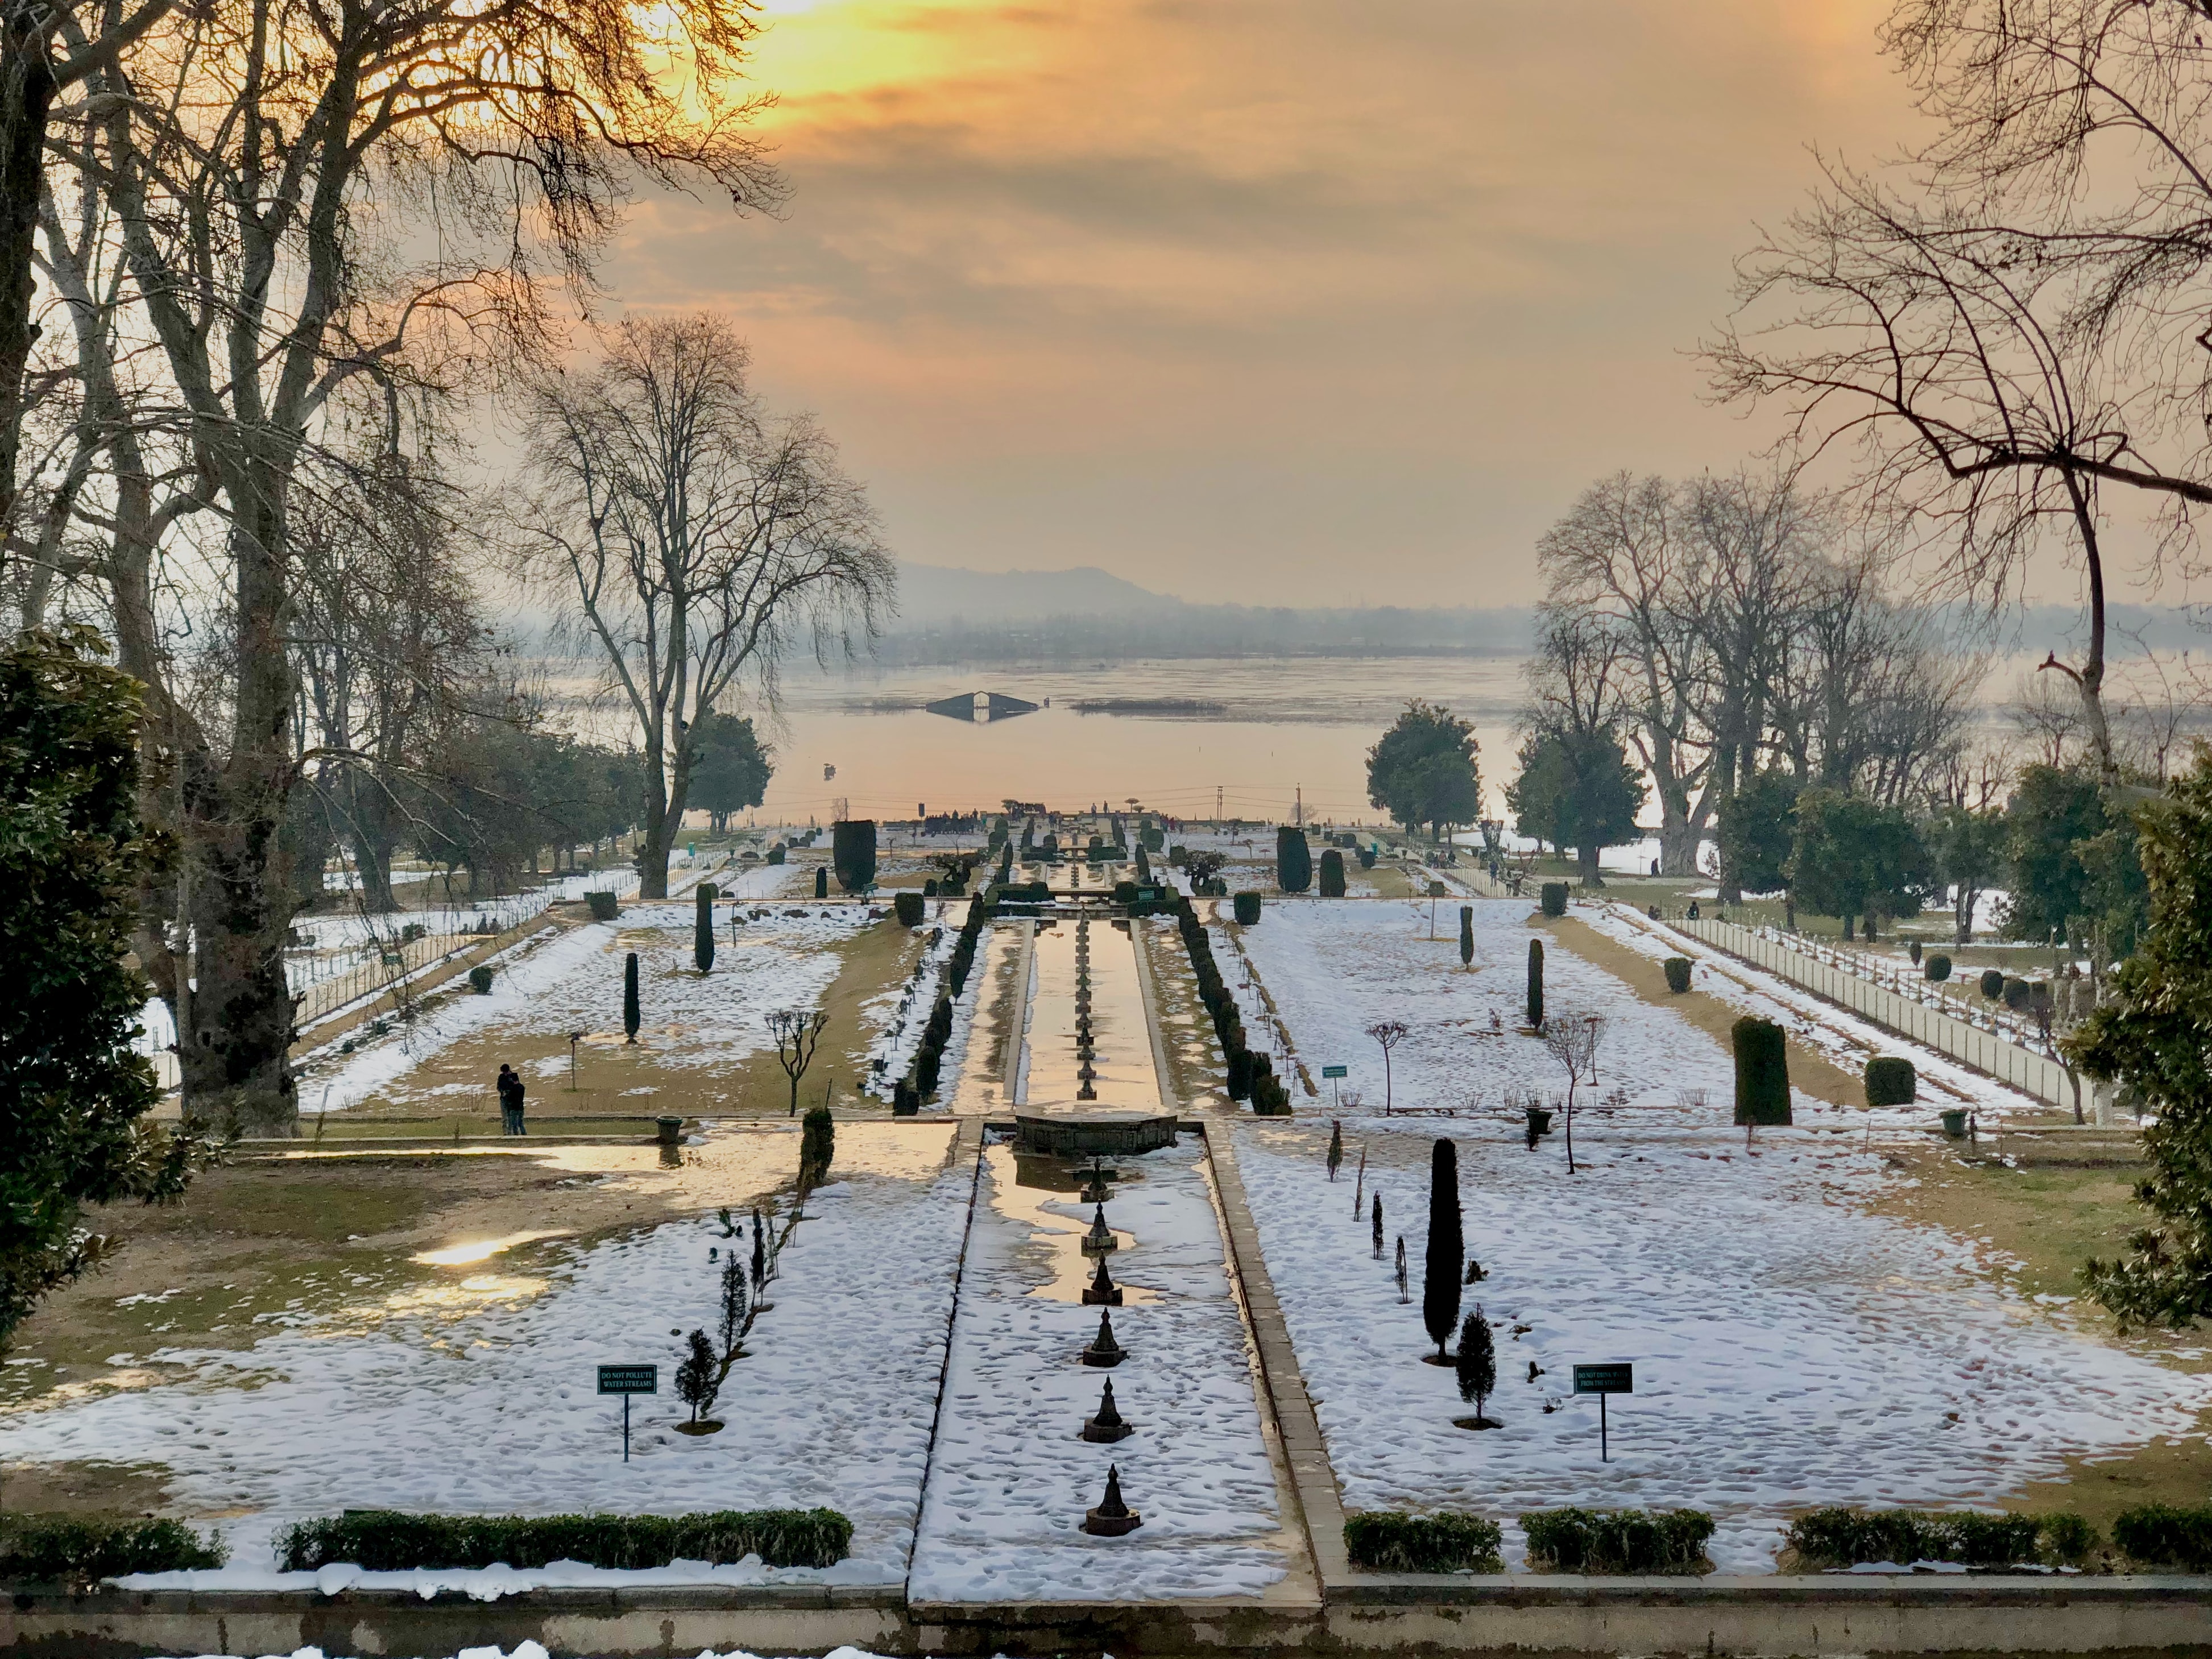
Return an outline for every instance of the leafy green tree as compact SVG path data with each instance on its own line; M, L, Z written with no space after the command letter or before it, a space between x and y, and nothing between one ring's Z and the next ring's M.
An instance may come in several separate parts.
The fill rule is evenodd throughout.
M1915 826L1901 810L1834 789L1817 788L1802 792L1796 805L1796 830L1787 874L1797 902L1823 914L1838 915L1848 938L1858 916L1888 918L1917 915L1933 878L1926 849Z
M2110 1263L2092 1260L2083 1270L2090 1294L2125 1323L2186 1325L2212 1313L2212 1053L2205 1035L2212 1030L2212 750L2199 745L2191 769L2169 783L2164 799L2138 811L2141 860L2148 888L2150 921L2141 951L2122 964L2112 980L2113 995L2065 1040L2071 1059L2092 1076L2118 1081L2156 1115L2142 1137L2154 1171L2135 1194L2157 1219L2131 1237L2127 1257Z
M149 1063L131 1048L149 986L126 960L139 884L155 858L137 817L139 683L97 662L98 636L82 629L21 636L0 655L0 950L8 966L8 994L0 999L0 1348L46 1294L89 1269L108 1251L108 1241L82 1226L82 1207L131 1199L156 1203L176 1197L209 1152L197 1129L169 1133L146 1120L159 1095Z
M750 718L712 713L702 718L694 738L697 753L691 775L689 804L709 813L715 833L726 833L732 814L761 805L774 771L772 749L759 743Z
M2067 926L2070 918L2087 914L2088 875L2081 862L2079 846L2110 829L2098 782L2093 775L2033 763L2022 768L2006 809L2008 902L2002 928L2012 939L2041 939Z
M1598 861L1602 848L1638 839L1643 832L1635 821L1649 792L1642 776L1615 734L1607 728L1585 731L1539 731L1525 739L1519 754L1521 772L1506 793L1520 833L1561 848L1577 848L1581 882L1586 886L1603 885Z
M1791 774L1773 768L1749 775L1719 806L1717 829L1719 854L1725 878L1737 893L1771 893L1784 887L1795 834L1795 811L1801 784Z
M1453 716L1448 708L1413 701L1368 753L1368 778L1370 804L1389 813L1408 833L1425 823L1440 840L1446 825L1473 823L1480 817L1480 793L1477 743L1471 721Z
M1927 830L1927 843L1937 879L1952 889L1955 943L1963 945L1970 942L1975 907L1981 895L2002 878L2006 870L2008 830L2004 813L1997 811L1979 811L1955 803L1939 812Z

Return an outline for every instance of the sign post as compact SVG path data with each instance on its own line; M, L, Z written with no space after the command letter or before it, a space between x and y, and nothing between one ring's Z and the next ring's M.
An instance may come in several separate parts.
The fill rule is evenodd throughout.
M1577 1395L1595 1394L1601 1401L1601 1462L1608 1461L1607 1426L1606 1408L1607 1396L1613 1393L1633 1393L1633 1369L1632 1362L1612 1362L1589 1364L1576 1364L1573 1368L1573 1391Z
M629 1401L631 1395L655 1395L658 1390L658 1366L654 1364L602 1364L597 1368L597 1391L600 1395L620 1395L623 1407L623 1462L629 1462Z
M1332 1081L1333 1102L1340 1111L1340 1094L1335 1085L1348 1076L1348 1066L1340 1065L1322 1066L1322 1074L1325 1079Z

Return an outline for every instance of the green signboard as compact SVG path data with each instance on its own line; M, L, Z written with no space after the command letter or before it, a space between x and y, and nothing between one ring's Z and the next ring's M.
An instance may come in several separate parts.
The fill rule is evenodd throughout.
M657 1395L658 1367L653 1364L600 1364L597 1371L597 1392L600 1395Z
M1632 1362L1616 1362L1605 1364L1576 1364L1573 1368L1573 1392L1577 1395L1625 1393L1633 1393L1633 1370Z
M1348 1066L1324 1066L1322 1072L1323 1079L1341 1079L1348 1077Z

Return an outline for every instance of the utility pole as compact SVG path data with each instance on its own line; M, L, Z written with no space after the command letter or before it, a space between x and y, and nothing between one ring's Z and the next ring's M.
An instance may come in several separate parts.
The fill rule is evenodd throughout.
M1303 830L1304 826L1302 788L1302 784L1294 786L1295 793L1294 822L1297 827Z
M1223 786L1217 784L1217 803L1216 821L1217 826L1224 818L1223 794Z

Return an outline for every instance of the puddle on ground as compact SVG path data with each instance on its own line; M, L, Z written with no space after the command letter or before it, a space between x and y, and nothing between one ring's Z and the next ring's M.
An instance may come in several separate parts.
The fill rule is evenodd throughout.
M1083 1252L1082 1243L1090 1228L1093 1208L1076 1201L1083 1175L1076 1165L1059 1160L1018 1158L1010 1145L994 1144L983 1150L992 1206L999 1214L1030 1228L1030 1242L1042 1251L1050 1278L1027 1294L1079 1304L1096 1270L1096 1260ZM1141 1273L1139 1242L1133 1233L1114 1226L1110 1196L1107 1218L1118 1247L1109 1257L1109 1272L1123 1291L1123 1306L1140 1305L1160 1299L1157 1291L1131 1282L1125 1273ZM1024 1176L1041 1178L1036 1185Z

